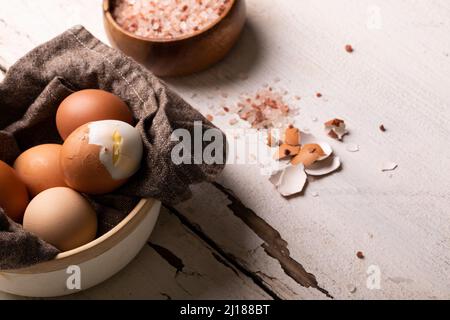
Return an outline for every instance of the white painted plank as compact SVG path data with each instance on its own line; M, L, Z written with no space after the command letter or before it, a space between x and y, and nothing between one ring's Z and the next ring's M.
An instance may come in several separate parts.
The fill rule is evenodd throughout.
M182 225L178 219L163 208L155 230L149 240L149 245L146 245L136 259L122 271L111 279L96 287L80 293L64 298L77 299L271 299L268 295L247 277L230 265L224 265L219 254L210 248ZM0 299L15 299L19 297L0 293ZM155 250L156 245L161 254Z
M170 80L170 84L195 106L207 114L209 104L220 105L207 96L217 96L217 85L234 97L241 91L251 91L276 77L282 78L281 86L303 97L299 104L302 110L297 120L317 135L322 136L321 122L337 116L346 119L352 132L345 142L360 144L361 152L352 154L347 152L344 144L332 143L344 163L344 169L335 175L309 183L305 196L287 200L278 196L255 166L228 166L220 182L232 189L244 203L281 234L288 243L291 256L316 277L320 285L336 298L449 298L450 284L446 281L450 266L449 210L450 196L448 134L450 93L448 87L450 40L450 6L446 0L423 1L349 0L338 1L287 0L283 1L249 0L249 23L244 38L228 59L209 71L186 79ZM285 298L316 298L325 296L316 290L303 288L283 272L277 261L267 256L259 246L264 242L226 207L228 200L223 193L208 185L196 186L194 199L176 208L226 252L234 255L239 263L265 279L268 286ZM32 34L33 41L43 42L75 23L83 23L97 36L104 38L96 1L81 1L83 8L57 9L61 1L39 1L40 15L47 25L44 29L26 6L38 6L32 1L18 1L16 6L6 5L6 0L0 0L0 21L16 32L16 36L0 31L0 51L9 65L33 46L22 40ZM380 291L366 289L367 267L373 264L380 267L382 278ZM388 159L400 164L392 177L379 171L379 164ZM372 14L380 10L380 29L367 29L367 23L378 19ZM350 42L356 50L351 56L345 52L343 46ZM363 250L367 258L362 262L354 257L357 250ZM237 76L241 71L249 74L248 81L240 81ZM356 294L348 293L348 284L358 287ZM377 128L383 122L389 131L383 134ZM314 97L316 91L323 92L324 98L319 100ZM313 191L320 193L316 199L310 195ZM224 127L225 123L216 118L218 125ZM317 123L311 121L315 116L320 119ZM199 98L190 98L195 91Z
M351 131L345 142L361 145L360 153L350 154L345 149L345 144L333 143L336 153L345 160L342 172L310 183L305 196L286 200L277 195L268 181L260 176L258 168L249 166L228 166L220 182L232 189L244 203L280 232L289 245L291 255L318 279L320 285L337 298L449 298L450 286L447 280L450 267L448 209L450 202L448 169L450 156L447 146L450 96L447 77L450 70L448 31L450 27L447 1L416 2L412 1L359 1L277 1L277 8L272 1L250 2L250 23L252 32L247 32L247 38L228 60L211 71L189 79L171 82L188 99L194 90L198 90L199 97L190 101L208 113L208 96L217 84L225 91L234 93L259 87L277 77L283 79L280 85L304 98L299 104L302 109L298 121L318 136L323 136L321 123L336 116L346 119ZM278 265L262 253L261 240L225 208L218 208L217 203L227 198L207 185L196 187L196 198L178 208L228 252L236 256L251 270L263 270L269 276L281 280L280 293L286 285L291 298L315 297L314 289L307 292L285 276ZM380 266L382 279L380 291L366 288L367 270L370 265ZM380 30L367 30L368 10L372 4L381 9L382 26ZM249 80L244 82L235 77L230 80L219 80L221 72L249 70ZM399 168L392 176L380 173L379 166L385 160L397 161ZM343 47L349 42L356 48L353 56L346 53ZM357 250L365 251L366 259L362 262L354 256ZM389 131L382 134L378 128L383 122ZM358 287L355 294L349 294L348 285ZM313 96L319 90L325 97L319 100ZM319 198L311 197L312 192L319 192ZM319 117L317 124L310 120Z

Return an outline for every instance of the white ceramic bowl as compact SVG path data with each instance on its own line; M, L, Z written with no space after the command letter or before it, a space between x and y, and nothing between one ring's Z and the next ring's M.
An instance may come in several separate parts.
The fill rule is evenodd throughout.
M22 296L33 297L52 297L68 295L93 287L111 277L123 268L136 256L146 243L156 223L160 211L161 203L153 199L142 199L128 216L109 232L89 243L76 249L61 253L53 260L22 269L0 272L0 291ZM74 277L78 275L79 270L81 289L72 289L77 283ZM71 266L78 266L80 269L74 268L67 269Z

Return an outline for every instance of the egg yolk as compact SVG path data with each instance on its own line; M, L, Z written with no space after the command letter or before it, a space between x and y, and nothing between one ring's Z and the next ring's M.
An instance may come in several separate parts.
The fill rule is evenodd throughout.
M120 158L120 150L123 142L123 138L118 130L115 130L113 134L113 165L116 166Z

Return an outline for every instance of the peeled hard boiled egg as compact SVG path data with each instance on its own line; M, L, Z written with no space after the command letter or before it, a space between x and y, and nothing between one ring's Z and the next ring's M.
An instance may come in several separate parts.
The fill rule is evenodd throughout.
M143 151L142 139L138 130L127 123L121 121L111 120L100 121L92 122L82 126L76 130L68 137L63 145L61 153L61 165L66 182L68 186L80 192L91 194L102 194L111 192L122 185L134 174L138 171L141 162Z
M31 232L62 251L66 251L74 249L83 245L95 239L97 231L97 218L96 213L88 202L82 195L71 189L63 187L59 187L43 191L32 200L26 209L23 221L23 226L24 230Z
M20 155L15 161L14 166L16 172L20 178L25 184L31 196L33 197L45 190L56 187L63 187L67 186L64 179L60 165L60 154L62 147L61 145L53 144L43 144L29 149Z
M126 104L117 96L106 91L94 89L89 89L76 92L67 97L60 105L57 111L56 118L56 123L58 131L64 140L75 130L82 125L90 122L102 120L118 120L133 124L133 118L131 112Z
M21 181L13 168L12 168L4 162L0 160L0 206L10 218L16 222L21 222L24 213L29 201L29 196L25 184Z

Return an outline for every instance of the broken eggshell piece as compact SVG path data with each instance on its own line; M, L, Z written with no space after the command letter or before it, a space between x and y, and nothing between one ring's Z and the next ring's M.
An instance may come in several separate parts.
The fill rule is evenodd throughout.
M304 170L303 165L295 166L290 165L278 172L269 179L274 185L282 196L286 197L294 195L299 193L303 191L305 185L307 180L307 176Z
M333 154L333 150L329 144L325 142L315 143L305 144L300 151L292 160L292 165L297 165L301 163L306 167L310 166L317 161L322 161L326 159Z
M317 141L315 137L311 134L303 132L301 132L301 139L304 145L313 144L315 144L319 145L324 153L324 155L320 157L317 161L321 161L326 159L333 154L333 150L331 146L331 145L326 142L315 142Z
M309 175L314 176L321 176L329 174L339 169L341 165L341 162L339 157L329 157L329 158L322 161L320 161L316 162L309 166L305 168L305 172Z
M293 146L286 144L282 144L274 155L275 159L279 160L281 159L285 159L289 157L295 156L301 151L301 147L299 146Z
M344 120L338 119L332 119L334 120L327 121L325 124L325 128L327 132L327 133L331 138L336 139L340 141L342 141L344 136L349 132L346 129L346 125Z
M284 143L289 145L296 146L300 145L301 143L301 134L299 129L294 127L295 126L291 125L285 130L284 139Z
M313 164L313 163L326 156L325 152L322 149L320 145L316 144L309 144L302 146L302 147L299 153L293 158L291 162L293 165L297 165L302 164L306 167L307 167Z

